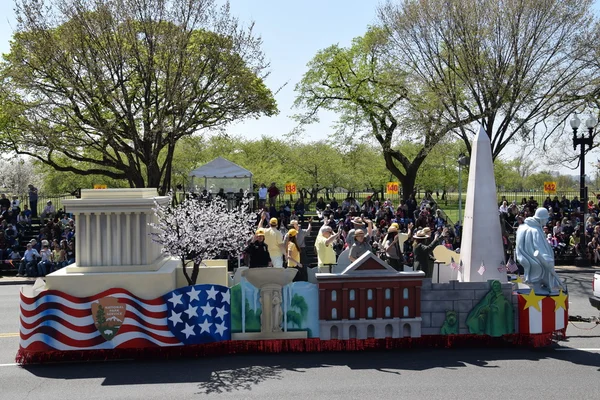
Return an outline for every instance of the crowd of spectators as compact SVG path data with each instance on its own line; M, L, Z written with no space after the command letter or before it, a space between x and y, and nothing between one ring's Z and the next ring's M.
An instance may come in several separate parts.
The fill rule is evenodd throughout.
M447 227L448 221L438 208L429 191L419 203L413 194L395 207L391 199L378 199L369 195L362 203L350 195L339 202L334 196L326 203L321 196L314 206L320 226L315 245L320 264L324 264L321 259L328 260L327 265L346 249L350 249L349 258L352 262L366 251L371 251L386 261L394 268L402 270L404 264L412 265L413 259L413 232L424 232L423 234L439 237L439 243L452 250L460 248L460 226ZM257 223L261 237L266 236L265 241L268 245L269 251L277 260L278 266L280 258L286 259L289 233L293 237L299 234L298 221L303 222L306 209L303 199L299 198L294 205L287 201L277 209L274 205L269 206L263 201L264 206L257 215ZM404 241L400 249L399 233L406 233L409 239ZM333 250L333 256L321 257L329 248ZM262 245L255 244L251 251L258 252ZM280 243L272 236L287 238ZM300 252L301 264L305 261L304 252ZM275 245L279 248L274 252L272 248ZM310 227L305 235L311 235ZM254 242L262 240L255 236ZM275 263L272 256L270 262ZM269 221L269 227L264 225ZM291 228L290 223L296 226Z
M558 196L548 197L544 200L541 206L547 209L550 217L548 223L543 228L549 244L554 248L555 258L559 260L566 257L587 257L591 263L600 265L600 195L596 196L595 200L589 200L586 205L576 196L570 199L563 195L559 198ZM535 210L541 205L532 196L528 199L524 197L518 205L515 201L509 203L504 197L499 206L499 211L503 225L504 237L511 237L526 218L531 217L535 214ZM582 234L585 234L585 241L587 248L583 248L581 244ZM508 241L508 245L512 247L512 241Z
M460 225L449 226L447 219L432 197L431 192L426 192L422 200L418 203L413 194L395 206L390 198L380 200L371 196L361 203L354 198L349 196L339 205L334 197L328 204L321 201L322 209L317 202L317 213L323 217L325 225L330 227L334 231L339 230L340 234L334 246L335 250L339 255L344 249L355 247L368 249L387 261L393 267L400 270L403 264L412 265L413 261L413 233L421 231L428 235L440 236L439 243L451 250L456 250L460 248ZM395 243L400 243L397 238L400 233L408 234L408 240L404 241L402 248L397 248ZM358 230L364 230L364 238L357 238L352 234ZM351 250L350 262L365 251L358 250L359 255Z
M26 204L22 204L17 195L9 199L5 194L0 194L0 262L12 265L18 272L17 276L44 276L75 261L75 225L74 220L61 210L57 211L51 201L47 202L38 218L37 211L37 189L30 184L29 191L29 204L36 206L33 210Z

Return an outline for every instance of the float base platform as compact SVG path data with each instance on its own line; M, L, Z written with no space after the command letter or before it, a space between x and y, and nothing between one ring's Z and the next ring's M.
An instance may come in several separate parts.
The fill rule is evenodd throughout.
M29 351L20 347L16 357L16 362L22 365L31 364L66 362L102 361L125 359L141 360L215 357L238 354L312 353L323 352L398 351L402 350L436 348L440 349L463 348L537 348L549 346L558 338L564 339L564 331L540 334L513 334L496 337L481 335L433 335L416 338L379 339L321 340L317 338L307 339L272 340L233 340L208 344L164 347L122 348L102 350L60 351L51 350L43 351Z

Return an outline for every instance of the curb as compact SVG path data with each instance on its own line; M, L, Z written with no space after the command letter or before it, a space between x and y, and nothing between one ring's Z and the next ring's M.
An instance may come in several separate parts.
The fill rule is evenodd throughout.
M35 283L35 279L33 280L27 280L23 279L19 280L6 280L0 279L0 286L17 285L24 285L31 284Z
M600 271L600 268L595 268L575 267L566 267L568 268L555 267L555 271L558 273L588 273L592 273Z

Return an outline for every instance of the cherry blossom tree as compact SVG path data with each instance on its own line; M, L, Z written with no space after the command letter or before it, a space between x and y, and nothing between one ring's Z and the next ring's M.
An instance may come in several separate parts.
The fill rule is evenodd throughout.
M248 197L246 193L240 205L232 208L228 207L227 200L210 194L203 198L188 197L177 206L173 205L172 196L170 193L171 201L164 205L156 204L154 209L158 222L149 224L157 231L152 234L153 240L163 246L163 252L181 260L183 267L183 273L189 285L195 285L203 260L217 258L224 252L237 257L241 255L247 241L255 231L256 216L251 209L253 199ZM187 269L190 263L193 264L191 277L188 273Z

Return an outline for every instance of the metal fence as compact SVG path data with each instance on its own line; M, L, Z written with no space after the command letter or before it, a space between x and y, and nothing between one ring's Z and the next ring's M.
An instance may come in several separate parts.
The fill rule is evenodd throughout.
M528 201L532 196L541 206L548 196L553 200L555 196L560 200L564 195L568 200L572 200L576 195L579 199L580 193L578 190L570 190L566 191L558 191L554 194L549 195L542 191L525 192L523 191L500 191L497 193L499 203L504 196L509 203L513 201L520 205L524 198ZM590 190L588 197L591 198L595 195Z
M379 188L374 188L370 190L358 191L350 191L339 188L337 189L323 189L318 192L315 199L309 195L304 197L306 211L314 211L316 203L321 197L328 205L334 198L340 206L344 200L349 197L353 198L361 205L369 196L373 200L383 201L388 199L392 201L396 207L399 203L401 198L401 194L386 194L384 187ZM286 195L282 193L278 196L276 203L277 207L288 202L292 205L300 198L300 191L296 195ZM258 193L254 194L255 199L258 199Z
M42 211L47 204L48 201L51 201L54 206L56 211L63 210L64 212L64 207L62 201L66 199L75 199L77 196L69 194L61 195L51 195L39 194L38 197L37 210L37 214L40 215ZM31 209L28 195L19 195L20 207L22 211L25 204ZM8 196L12 200L12 196Z

